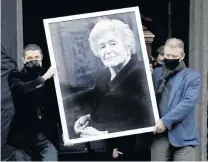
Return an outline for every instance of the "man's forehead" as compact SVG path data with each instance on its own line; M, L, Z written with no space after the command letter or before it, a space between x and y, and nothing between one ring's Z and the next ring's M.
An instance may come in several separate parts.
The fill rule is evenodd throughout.
M169 51L180 51L183 50L179 47L174 47L174 48L169 46L165 46L164 48L164 52Z
M25 56L32 56L41 55L40 51L38 50L29 50L25 52Z

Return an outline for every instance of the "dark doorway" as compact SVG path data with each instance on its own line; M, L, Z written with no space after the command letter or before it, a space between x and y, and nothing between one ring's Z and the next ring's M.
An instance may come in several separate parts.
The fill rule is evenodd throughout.
M31 43L36 43L40 45L43 50L45 59L44 60L45 65L47 66L50 64L49 61L48 53L45 35L43 23L43 19L56 17L63 16L67 16L77 14L85 13L115 9L130 7L139 6L143 16L145 17L149 17L153 20L151 23L143 21L145 26L147 26L149 30L153 32L153 34L157 32L157 38L153 45L153 56L155 50L159 45L163 44L167 37L168 33L167 28L168 30L167 22L168 24L168 1L166 0L137 0L119 1L119 3L112 3L112 1L97 1L93 0L83 1L74 1L72 2L67 0L59 1L43 0L45 1L39 0L23 0L23 31L24 45Z
M186 56L185 58L185 62L188 67L189 53L188 55L189 47L189 7L190 3L189 0L182 0L184 1L178 0L171 0L171 11L172 9L171 18L171 23L172 37L175 37L180 39L184 41L185 51Z
M149 22L143 19L143 24L156 36L152 44L152 55L156 58L156 49L165 42L168 37L168 2L172 3L171 4L171 29L172 37L177 37L183 40L185 44L185 48L186 56L185 62L188 64L189 24L189 0L182 0L184 1L176 0L137 0L133 0L114 2L106 0L107 1L97 1L93 0L83 1L73 1L73 2L66 0L59 1L45 0L44 1L40 0L23 0L23 31L24 45L31 43L36 43L40 45L43 50L45 59L44 60L45 65L47 66L50 64L48 52L45 35L43 23L43 19L48 18L52 18L62 16L67 16L77 14L108 10L113 9L117 9L121 8L139 6L140 8L141 14L145 17L151 18L153 22Z

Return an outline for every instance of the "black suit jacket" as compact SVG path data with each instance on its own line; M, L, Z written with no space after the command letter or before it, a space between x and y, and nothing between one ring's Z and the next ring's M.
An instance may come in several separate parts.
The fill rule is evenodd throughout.
M35 142L37 137L37 133L41 131L45 132L49 139L55 138L57 123L59 123L59 115L57 101L53 84L51 80L46 82L40 77L45 71L45 70L40 73L40 75L35 76L31 76L24 67L21 71L15 70L11 72L8 78L9 85L11 90L15 109L15 114L12 122L10 127L10 131L8 137L8 142L9 144L19 148L27 148L31 143ZM37 119L40 115L42 116L41 120ZM53 133L53 136L48 135Z

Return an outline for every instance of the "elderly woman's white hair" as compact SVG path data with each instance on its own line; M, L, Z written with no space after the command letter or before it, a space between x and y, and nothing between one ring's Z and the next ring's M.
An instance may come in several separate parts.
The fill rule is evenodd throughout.
M135 54L136 53L135 40L132 30L130 29L128 25L119 20L113 19L108 19L104 18L106 19L100 19L91 31L88 41L89 41L90 47L95 56L99 57L98 48L98 40L101 35L102 34L106 32L110 31L117 32L115 33L122 37L121 38L124 44L125 48L129 50L131 54Z

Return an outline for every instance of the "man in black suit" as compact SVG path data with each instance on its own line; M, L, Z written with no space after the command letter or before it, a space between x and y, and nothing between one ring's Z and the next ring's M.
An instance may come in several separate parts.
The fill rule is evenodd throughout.
M154 118L152 110L151 99L150 97L145 69L143 63L138 61L136 54L135 39L132 31L128 25L119 20L113 20L105 19L99 21L92 30L89 37L90 46L95 56L99 57L105 66L107 67L102 74L97 80L94 87L86 92L84 92L77 97L76 101L81 102L85 102L91 105L92 108L91 113L81 117L76 121L74 126L75 132L81 136L81 137L88 136L98 135L123 131L147 127L154 125ZM117 153L123 154L123 157L135 151L134 148L136 140L135 136L130 136L117 139L109 140L111 149L116 148ZM129 143L132 147L127 147L125 143Z
M15 70L11 72L8 78L9 85L12 93L12 96L15 108L15 115L11 124L10 130L8 138L8 144L12 145L17 149L15 157L18 161L32 160L57 161L57 151L50 139L50 135L55 134L58 120L59 120L58 111L57 104L51 103L56 100L56 96L51 94L55 94L54 89L49 86L50 80L54 75L54 70L51 66L47 71L43 69L42 65L42 61L43 57L40 47L35 44L30 44L25 47L23 61L25 67L21 70Z

